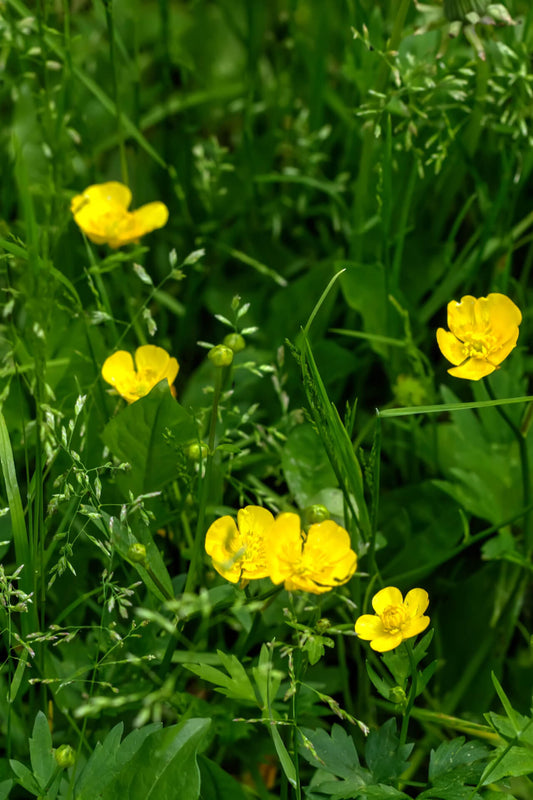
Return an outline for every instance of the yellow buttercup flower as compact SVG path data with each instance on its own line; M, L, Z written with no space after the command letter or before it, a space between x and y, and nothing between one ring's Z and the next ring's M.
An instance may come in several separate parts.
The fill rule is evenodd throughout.
M267 555L267 537L274 521L273 515L262 507L250 505L238 511L237 522L228 515L216 520L208 529L205 542L205 550L212 559L214 568L225 578L235 584L240 580L249 580L263 578L269 576L269 565Z
M284 582L285 589L290 591L299 590L317 594L324 593L347 582L353 575L357 566L357 555L352 549L348 532L332 520L328 520L310 525L307 535L302 531L299 515L292 513L282 513L277 518L269 533L270 578L276 584Z
M518 327L522 319L522 314L518 308L507 296L493 292L486 297L476 298L466 295L459 302L451 301L447 307L449 332L440 327L437 332L437 341L442 354L455 366L447 371L453 376L473 380L479 380L495 371L516 345L519 332Z
M386 587L377 593L371 601L376 615L362 615L356 620L355 631L359 638L370 641L371 648L378 652L385 652L394 649L404 640L415 636L425 630L429 626L430 618L424 615L429 603L429 597L425 590L418 588L410 590L404 599L399 589L395 587Z
M102 376L107 383L111 384L128 403L132 403L149 393L155 385L166 378L171 389L179 369L179 365L176 359L172 357L162 348L152 345L142 345L135 351L135 365L131 354L126 351L118 351L107 358L102 367Z
M81 194L74 197L71 202L71 209L76 223L92 242L99 244L107 244L114 249L139 240L141 236L165 225L168 219L168 208L161 202L153 202L145 205L132 212L128 210L132 197L130 189L120 182L108 182L90 186Z

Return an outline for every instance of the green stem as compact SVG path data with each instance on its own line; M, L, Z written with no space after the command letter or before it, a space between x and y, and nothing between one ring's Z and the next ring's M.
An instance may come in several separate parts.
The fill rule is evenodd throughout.
M222 391L225 368L219 366L216 370L213 400L208 439L208 453L206 459L205 473L200 483L198 516L193 551L184 591L186 593L194 592L197 582L197 576L202 558L205 532L205 525L206 507L211 481L215 444L216 425L218 414L218 408Z
M409 720L417 693L418 671L414 659L411 641L404 641L403 643L407 651L409 659L411 671L411 684L407 704L403 716L400 737L401 744L405 744L407 736Z
M531 511L529 507L531 504L531 480L529 458L526 437L509 416L502 406L496 405L496 410L504 420L512 432L518 444L521 464L523 501L524 510L523 517L524 547L526 555L529 556L533 549L533 543L531 539ZM484 381L487 392L491 400L497 400L490 383L488 379Z
M115 56L115 37L113 7L113 0L104 0L105 13L109 39L109 45L111 72L113 92L113 98L115 103L117 120L117 135L119 143L121 168L122 180L124 184L129 185L127 162L126 158L122 120L122 114L118 89L117 74Z

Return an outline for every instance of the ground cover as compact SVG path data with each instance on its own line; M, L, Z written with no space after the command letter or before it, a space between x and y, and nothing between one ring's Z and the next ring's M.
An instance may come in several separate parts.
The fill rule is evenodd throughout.
M434 1L206 0L4 1L0 7L1 108L0 271L0 626L3 644L0 678L0 799L95 800L162 798L185 800L416 798L423 800L508 800L533 798L531 555L533 548L530 356L532 237L533 9L526 0L509 0L505 7L479 0Z

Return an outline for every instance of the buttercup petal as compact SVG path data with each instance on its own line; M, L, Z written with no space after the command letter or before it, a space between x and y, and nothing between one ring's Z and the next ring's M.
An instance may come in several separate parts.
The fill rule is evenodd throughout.
M402 641L402 634L400 632L393 634L386 634L374 639L370 643L370 647L377 652L387 652L397 647Z
M399 589L395 587L386 587L378 592L372 599L372 605L376 614L381 615L386 608L390 606L400 606L403 602L403 598Z
M479 358L470 358L465 364L448 369L448 373L456 377L472 380L478 380L490 374L495 371L496 367L485 359Z
M364 640L371 640L385 635L385 630L382 622L379 616L373 615L362 615L355 621L355 631L358 637Z
M155 376L162 376L158 379L162 379L166 371L170 357L166 350L157 346L148 344L150 345L143 345L136 349L135 354L135 360L138 372L150 371Z
M168 209L164 203L157 201L144 205L132 212L134 219L135 227L141 232L137 235L141 236L156 229L163 227L167 223L169 215Z
M302 557L302 551L303 541L301 531L300 519L298 515L290 512L286 512L278 515L268 532L268 542L267 553L270 564L270 577L274 584L278 584L289 579L293 573L295 564L299 563Z
M239 550L240 545L239 538L239 532L234 519L230 516L226 515L214 521L209 528L206 534L205 543L205 549L207 554L222 561L235 555Z
M417 635L426 629L430 622L430 618L426 616L419 616L410 620L403 626L401 631L403 639L407 639Z
M464 344L456 338L454 334L442 328L438 328L436 336L438 345L444 357L454 365L459 365L466 359Z
M351 542L350 537L347 531L332 520L325 520L325 521L311 525L306 540L305 548L307 552L312 549L318 553L323 553L327 560L331 562L344 557L347 551L351 549Z
M405 597L404 604L408 611L410 617L412 618L423 615L429 604L429 596L426 590L420 588L416 588L409 591Z
M106 382L116 387L125 381L130 381L134 376L134 366L133 359L130 353L126 351L121 350L114 353L106 359L102 367L102 376Z
M505 295L497 293L491 293L485 298L480 298L480 301L484 301L486 306L487 314L490 320L492 332L496 336L497 340L503 343L515 335L515 330L520 324L522 320L522 314L520 310L512 300ZM518 337L518 331L516 330L516 337Z
M467 295L459 301L451 300L447 306L447 314L448 326L451 332L461 339L460 333L464 328L471 329L478 326L476 320L479 313L477 305L477 298Z
M128 186L116 181L112 181L99 184L92 185L83 191L83 196L89 200L91 204L114 205L120 207L126 211L131 203L132 195Z
M304 591L315 594L321 594L330 591L331 587L318 584L308 576L302 575L292 575L286 579L284 583L284 588L288 591Z
M239 510L237 517L239 530L243 536L252 534L258 536L264 537L265 533L274 522L274 518L271 512L264 508L259 506L250 505Z
M492 351L489 357L490 361L494 364L499 365L510 353L516 346L519 332L516 328L516 335L512 335L514 336L498 348Z

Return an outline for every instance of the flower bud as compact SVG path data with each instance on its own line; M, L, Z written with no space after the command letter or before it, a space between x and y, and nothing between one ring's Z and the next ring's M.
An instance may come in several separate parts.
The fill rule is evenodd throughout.
M195 442L187 447L185 452L187 456L190 460L195 461L205 460L208 454L208 449L207 445L203 443L199 443Z
M326 618L322 618L317 621L316 625L316 629L319 633L323 633L328 630L331 626L331 621Z
M395 686L390 689L389 694L389 699L392 703L397 704L402 706L406 704L407 700L406 694L404 690L399 686Z
M54 750L54 757L57 765L62 769L66 769L74 765L76 760L76 755L74 749L70 745L64 744Z
M330 518L329 510L322 504L314 504L304 509L303 514L305 524L309 525L322 522Z
M128 549L128 559L135 563L141 563L146 562L147 555L146 551L146 547L141 543L135 541Z
M209 351L208 356L209 360L217 367L225 367L231 365L233 358L233 350L227 346L222 344L214 347Z
M244 337L240 334L235 332L226 335L223 340L223 344L231 349L235 354L241 351L246 348L246 343Z

